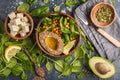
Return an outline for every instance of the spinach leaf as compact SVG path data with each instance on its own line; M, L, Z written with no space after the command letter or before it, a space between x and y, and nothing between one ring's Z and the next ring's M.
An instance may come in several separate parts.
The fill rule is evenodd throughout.
M1 42L3 44L8 41L9 41L10 37L5 33L2 35Z
M42 17L49 13L49 7L47 6L39 6L39 7L31 11L30 14L32 17Z
M71 64L74 66L79 66L80 68L81 65L80 60L76 60Z
M76 0L66 0L65 3L66 6L71 7L78 4L78 1Z
M62 72L64 68L65 64L66 63L62 60L58 60L56 61L55 62L55 68L57 71Z
M72 71L71 66L67 65L64 67L64 69L61 75L64 76L69 76L70 75Z
M10 75L11 71L9 68L6 68L4 71L0 72L0 76L6 78Z
M66 61L64 62L70 62L72 60L72 56L68 56L67 57L66 56L64 60Z
M19 11L28 12L29 10L29 4L25 3L21 4L17 7L18 12Z
M47 60L46 67L48 71L51 71L53 67L51 63L48 61Z
M115 0L110 0L110 1L112 4L113 6L115 4Z
M12 73L16 76L19 76L23 71L22 65L20 64L15 65L12 69Z
M21 79L23 80L27 80L28 78L26 73L24 71L21 76Z
M81 47L80 45L74 53L74 55L75 59L79 58L83 58L84 54L81 48Z
M7 63L6 64L7 68L12 68L17 64L17 60L13 58Z
M79 0L83 3L84 3L88 0Z
M54 9L55 12L59 12L60 10L60 6L55 6Z
M85 76L85 74L83 73L79 73L81 74L77 75L78 80L79 79L83 79Z
M79 66L72 66L72 72L81 72L81 67Z
M31 5L32 4L36 4L38 0L27 0L27 3Z
M5 32L3 26L4 28L4 23L1 19L0 21L0 33L4 33Z
M50 0L44 0L44 2L46 5L49 1Z

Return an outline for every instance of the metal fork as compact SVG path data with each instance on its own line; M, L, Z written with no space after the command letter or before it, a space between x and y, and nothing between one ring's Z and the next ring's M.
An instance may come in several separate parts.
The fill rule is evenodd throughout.
M114 45L117 47L120 47L120 42L107 33L102 29L100 28L96 28L97 32L98 32L108 40ZM87 17L82 11L78 10L80 8L78 8L74 11L76 12L76 16L86 25L93 25L89 19ZM78 14L79 14L79 15L78 16Z

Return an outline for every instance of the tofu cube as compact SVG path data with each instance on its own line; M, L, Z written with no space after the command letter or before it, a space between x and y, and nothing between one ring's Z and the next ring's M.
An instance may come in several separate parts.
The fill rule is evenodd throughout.
M14 32L18 32L20 28L16 25L13 25L9 27L10 29L10 31Z
M16 25L21 25L22 23L20 19L21 18L17 18L13 20L13 23Z
M23 22L28 22L29 21L27 17L24 17L20 20Z
M20 33L21 37L25 36L27 34L25 33L21 30L19 33Z
M22 22L21 26L30 26L30 24L26 22Z
M17 32L15 31L10 31L10 33L12 36L16 36L17 34Z
M17 18L23 18L24 16L24 14L22 13L17 13Z
M23 31L24 33L28 33L29 31L29 26L22 26Z
M8 14L8 16L11 20L15 18L16 16L15 12L12 12Z

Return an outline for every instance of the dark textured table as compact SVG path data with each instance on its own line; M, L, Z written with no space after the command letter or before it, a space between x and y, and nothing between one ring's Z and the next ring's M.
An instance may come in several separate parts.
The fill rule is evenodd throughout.
M12 11L16 10L16 7L22 2L27 1L25 0L0 0L0 19L5 20L6 15ZM45 4L48 5L50 8L50 12L53 12L54 6L59 5L63 6L61 8L61 12L64 12L71 15L73 14L74 10L78 5L74 6L76 7L70 8L64 6L66 5L62 4L66 1L64 0L49 0L51 1L47 4ZM51 71L53 72L47 73L47 70L46 73L46 80L78 80L75 76L75 74L72 74L71 76L59 78L57 76L60 74L55 70ZM115 5L114 5L119 16L120 16L120 10L119 5L120 7L120 0L115 0ZM1 80L20 80L20 79L19 75L18 77L16 77L12 75L9 76L9 77L5 79L1 78L0 79ZM38 3L34 5L31 6L30 9L33 9L41 5L45 5L44 2L43 4L43 0L38 0ZM98 78L98 77L88 76L90 77L86 77L82 80L102 80ZM28 80L33 80L33 78L34 74L29 74L31 73L27 72L28 74ZM34 20L35 24L36 25L40 19L38 18ZM43 68L45 68L44 65ZM79 5L81 4L80 2Z

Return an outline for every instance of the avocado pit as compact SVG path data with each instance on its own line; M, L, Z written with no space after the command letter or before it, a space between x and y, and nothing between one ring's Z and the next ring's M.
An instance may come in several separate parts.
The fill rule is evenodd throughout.
M109 72L110 70L111 72L111 70L108 64L99 62L95 64L95 68L99 73L103 75Z

